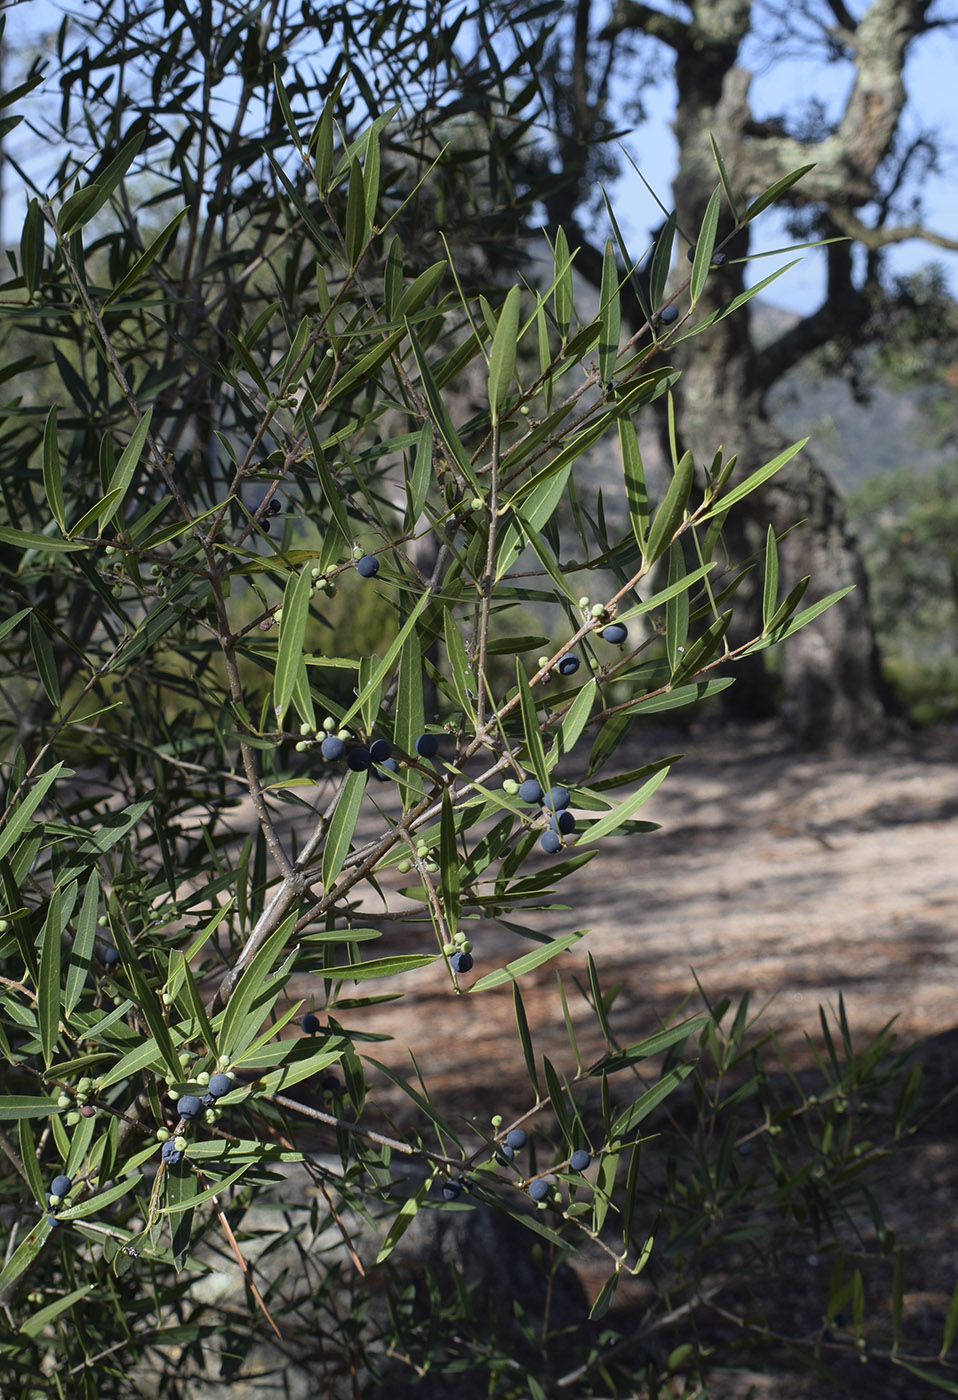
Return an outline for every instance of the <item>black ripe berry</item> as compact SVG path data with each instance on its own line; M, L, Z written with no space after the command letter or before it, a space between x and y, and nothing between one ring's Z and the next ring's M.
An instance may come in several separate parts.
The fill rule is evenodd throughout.
M447 1180L442 1184L441 1193L444 1200L448 1201L452 1201L456 1199L462 1194L463 1188L462 1184L457 1180Z
M301 1020L301 1028L304 1034L312 1035L317 1033L321 1027L319 1019L315 1014L310 1012L305 1014Z
M528 778L519 786L519 795L522 800L527 803L537 803L541 801L543 795L541 786L535 778Z
M578 1149L572 1153L570 1160L570 1166L571 1170L579 1172L583 1171L591 1164L591 1157L588 1151L584 1149Z
M119 961L120 956L116 948L112 947L105 947L101 954L101 960L104 966L110 967L116 965Z
M663 308L659 315L660 322L664 325L673 324L679 317L679 308L673 304Z
M386 739L378 739L373 741L369 748L370 757L374 763L381 763L391 757L393 751L392 746Z
M694 262L696 247L692 243L687 251L687 256L689 263Z
M608 642L615 644L620 644L626 640L627 634L627 629L624 624L616 622L608 625L602 629L602 638Z
M192 1095L185 1095L178 1100L177 1107L177 1113L181 1118L190 1119L197 1117L200 1113L202 1105L199 1097Z
M721 266L725 264L727 260L727 256L724 252L718 251L713 253L711 260L712 266Z
M208 1091L215 1099L223 1096L229 1093L232 1088L232 1080L227 1074L219 1072L213 1075L210 1079L208 1086Z
M561 657L557 665L557 669L561 675L566 676L573 674L579 669L580 662L578 657L570 652Z
M357 746L349 752L346 761L347 767L354 771L366 771L371 765L372 760L368 749L362 746Z
M550 829L543 833L540 839L540 846L543 851L548 854L555 854L561 848L561 841L559 835L556 831Z
M183 1151L175 1147L175 1140L171 1139L162 1144L161 1153L161 1160L166 1164L170 1166L178 1165L183 1159Z
M571 798L569 790L563 786L557 785L550 789L544 800L544 804L550 811L562 811L570 805Z
M322 1087L325 1092L334 1095L341 1095L345 1087L336 1075L327 1075L322 1082Z
M51 1183L50 1194L62 1199L68 1195L72 1187L72 1179L65 1175L57 1175Z
M398 775L399 767L396 759L389 757L376 766L373 770L375 777L380 781L388 781L391 775Z
M473 959L470 953L466 952L456 952L450 956L449 963L454 973L460 974L469 972L473 966Z
M514 1150L519 1150L524 1147L527 1141L527 1133L522 1128L513 1128L506 1135L506 1144Z
M335 761L343 758L346 752L346 744L341 738L331 735L323 740L320 750L323 758L329 761Z
M573 814L567 810L563 810L558 812L554 818L555 829L562 835L567 835L573 833L576 827L576 820Z
M282 502L274 496L270 501L267 507L268 514L272 516L278 514L282 509Z
M376 556L367 554L361 557L357 564L357 570L361 577L366 578L374 577L379 571L380 566L379 561Z
M550 1192L550 1187L548 1183L545 1179L539 1178L534 1180L529 1184L528 1191L531 1198L536 1201L544 1201Z
M438 752L439 742L438 736L431 734L422 734L415 740L415 750L417 755L423 758L431 758Z

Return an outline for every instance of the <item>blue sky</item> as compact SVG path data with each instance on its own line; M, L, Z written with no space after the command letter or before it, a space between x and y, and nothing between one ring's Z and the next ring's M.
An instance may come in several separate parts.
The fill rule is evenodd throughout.
M955 76L958 71L958 36L937 30L915 44L906 75L910 99L905 125L909 134L926 127L940 133L942 170L923 190L926 226L949 236L958 237L958 106L955 101ZM845 66L826 67L820 61L768 63L758 48L744 60L753 69L752 102L756 116L797 109L810 94L834 108L842 102L850 70ZM623 141L634 160L666 206L676 162L676 144L670 128L673 100L670 83L664 82L644 95L650 119ZM653 228L662 220L658 208L638 177L626 166L626 173L610 193L633 257L645 251ZM810 250L802 255L802 261L771 287L768 299L799 313L816 307L823 293L822 256ZM915 270L933 260L941 263L947 270L952 293L958 297L958 256L914 240L891 249L886 255L889 268L897 274ZM47 0L29 0L8 9L8 44L15 49L19 36L57 27L62 11ZM16 244L23 210L16 172L7 168L4 234ZM768 211L756 225L753 240L755 252L775 248L790 241L774 211ZM8 138L10 151L21 154L30 138L22 127ZM778 260L758 260L752 267L753 281L770 273Z

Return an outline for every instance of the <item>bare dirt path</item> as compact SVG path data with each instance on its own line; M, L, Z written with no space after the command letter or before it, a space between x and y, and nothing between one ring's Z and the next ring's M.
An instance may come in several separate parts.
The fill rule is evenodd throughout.
M662 824L657 833L607 840L597 857L560 888L569 909L529 914L525 921L552 934L589 928L587 939L521 984L538 1048L564 1062L572 1057L556 997L555 970L582 977L588 949L601 969L604 986L622 982L612 1021L624 1042L648 1033L689 992L689 1012L700 1007L692 969L711 1000L751 990L755 1007L773 997L765 1019L802 1060L806 1033L819 1043L818 1005L836 1008L841 992L853 1031L864 1038L895 1016L903 1041L948 1030L958 1017L958 730L895 740L879 750L836 760L795 752L775 729L753 728L680 735L664 731L648 735L635 762L681 751L684 756L640 815ZM395 1037L376 1056L409 1067L407 1047L413 1048L421 1069L439 1091L462 1083L464 1069L500 1094L517 1075L512 996L508 986L473 997L454 995L439 965L404 981L405 999L342 1019ZM473 933L477 976L530 948L522 939L481 926ZM591 1014L584 1009L580 1020L589 1045ZM312 988L298 979L291 991L298 995Z

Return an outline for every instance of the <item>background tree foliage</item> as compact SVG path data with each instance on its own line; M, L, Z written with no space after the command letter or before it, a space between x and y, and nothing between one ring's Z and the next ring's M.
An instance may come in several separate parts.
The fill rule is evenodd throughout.
M591 958L558 975L556 1011L570 1030L565 1064L538 1054L525 1017L521 979L581 943L582 928L551 940L536 924L561 882L601 856L606 837L650 830L638 815L676 756L635 759L626 742L633 726L726 689L726 667L817 624L837 595L803 606L806 581L783 566L774 529L761 541L762 609L754 633L730 641L736 572L723 558L730 513L793 460L798 444L745 471L717 443L696 457L675 437L666 488L650 501L634 421L640 410L681 401L671 347L722 326L729 304L709 310L723 193L721 160L687 275L668 292L669 234L649 278L649 316L623 334L620 267L606 246L596 315L577 307L568 238L555 232L544 289L496 274L444 247L445 220L477 247L543 190L514 184L513 152L529 136L549 10L504 16L404 5L313 11L167 2L65 17L49 65L60 103L30 118L59 163L30 204L2 297L9 391L0 428L3 750L0 949L4 1251L0 1364L11 1396L173 1394L294 1360L326 1394L392 1395L427 1376L432 1394L583 1395L700 1389L715 1344L698 1319L721 1305L756 1343L789 1344L818 1366L866 1353L944 1384L958 1324L958 1292L933 1348L910 1345L903 1252L885 1227L871 1184L916 1110L919 1071L904 1076L888 1030L859 1049L841 1009L814 1087L772 1073L774 1046L727 997L636 1042ZM375 1007L431 976L475 1018L487 996L511 998L527 1104L510 1121L437 1107L420 1075L383 1062ZM785 1248L813 1239L834 1252L829 1286L797 1336L768 1293ZM625 527L614 531L577 470L590 445L618 442ZM655 1284L641 1329L614 1317L616 1290L646 1271ZM891 1326L865 1304L871 1267L889 1275ZM587 1256L602 1281L584 1300L565 1266ZM735 237L778 193L773 184L732 222ZM243 1300L210 1292L227 1259ZM443 1271L450 1237L464 1239L459 1270ZM560 501L575 524L571 543L555 525ZM504 1256L515 1284L508 1308L501 1301ZM874 1126L873 1100L884 1092L893 1108ZM575 999L588 1011L588 1039L569 1010ZM707 315L673 317L674 296Z

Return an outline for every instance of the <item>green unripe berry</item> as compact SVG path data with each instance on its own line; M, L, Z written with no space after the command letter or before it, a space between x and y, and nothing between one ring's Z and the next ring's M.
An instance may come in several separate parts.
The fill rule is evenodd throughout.
M309 743L301 740L296 742L295 747L295 752L306 752L311 747Z
M496 1130L503 1124L503 1116L500 1114L494 1114L491 1119L491 1124Z
M442 951L445 956L451 956L456 950L456 944L448 941L443 943L442 947Z
M210 1076L208 1072L202 1071L195 1076L196 1083L204 1087L208 1085L210 1081Z
M304 721L300 724L299 733L303 736L309 736L313 733L312 727L309 723Z
M168 992L163 992L161 998L162 1004L167 1007L171 1006L173 1002L173 996Z
M524 416L528 416L531 410L529 405L524 404L520 406L520 413Z
M174 1146L176 1150L183 1151L187 1148L188 1142L184 1136L180 1135L174 1139Z
M217 1115L214 1109L211 1108L204 1111L204 1122L209 1126L213 1126L217 1120Z
M61 1196L51 1193L49 1197L49 1205L54 1208L58 1207L61 1203Z
M398 872L402 874L408 874L411 868L411 863L407 860L403 860L398 863L397 868Z
M100 915L97 921L98 927L105 927L108 922L107 915Z
M540 656L537 661L537 665L540 669L547 666L549 660L548 656Z
M591 607L590 613L592 617L597 619L603 617L606 611L604 605L600 604L596 604Z
M463 938L460 943L460 948L463 953L471 953L473 950L473 945L467 938Z
M218 1058L218 1065L224 1068L230 1066L230 1056L223 1055Z
M509 778L503 781L503 791L512 796L517 796L519 789L519 784L515 779Z
M466 936L464 932L458 929L454 935L454 939L457 944L462 945L466 942Z
M161 1128L156 1131L155 1136L156 1140L161 1143L170 1140L171 1134L169 1130L165 1128Z
M76 1087L79 1093L87 1093L92 1087L92 1079L88 1077L84 1077L79 1080Z
M425 861L424 862L423 867L425 871L431 874L439 873L440 867L438 863L434 860L430 859Z
M578 605L581 609L585 610L590 607L590 600L588 596L584 595L578 599Z
M76 1126L81 1120L81 1114L77 1111L72 1111L66 1114L65 1123L66 1121L67 1126Z
M283 609L280 605L276 610L273 616L276 622L281 622L283 614Z
M328 734L333 732L336 728L336 720L332 717L327 717L323 720L322 729Z
M484 502L482 498L478 497L473 497L470 502L471 509L478 511L484 507Z
M60 1109L64 1109L70 1107L72 1101L69 1095L63 1093L58 1096L57 1105Z

